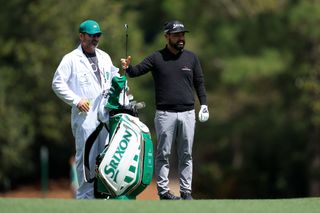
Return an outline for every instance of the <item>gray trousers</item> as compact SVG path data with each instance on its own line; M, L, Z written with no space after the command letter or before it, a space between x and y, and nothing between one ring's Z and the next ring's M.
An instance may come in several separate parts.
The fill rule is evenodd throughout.
M171 150L173 143L177 143L176 144L178 159L179 182L180 186L180 192L191 193L192 177L193 166L192 159L192 150L194 137L195 125L195 110L193 110L182 112L170 112L157 110L155 116L155 126L157 138L157 152L155 162L155 172L157 179L157 184L158 194L163 194L170 190L169 185L169 172L170 168L169 159L171 154Z

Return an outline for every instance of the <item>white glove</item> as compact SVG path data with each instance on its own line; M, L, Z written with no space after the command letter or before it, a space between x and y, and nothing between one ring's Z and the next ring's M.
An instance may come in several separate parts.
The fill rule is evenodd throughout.
M209 114L208 107L205 105L201 105L199 113L199 121L202 122L206 122L209 118Z

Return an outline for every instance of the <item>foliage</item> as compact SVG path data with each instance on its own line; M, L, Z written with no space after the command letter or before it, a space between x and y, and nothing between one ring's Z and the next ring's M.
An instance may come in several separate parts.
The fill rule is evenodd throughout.
M0 188L36 176L39 180L39 150L41 146L49 146L50 158L50 177L54 178L68 175L68 159L75 152L70 126L70 109L54 95L51 89L51 81L55 70L64 54L75 48L78 43L78 24L88 18L96 19L100 24L103 31L100 48L106 50L111 56L115 65L120 66L119 59L125 56L125 44L124 23L129 25L129 55L133 55L133 64L137 63L155 50L163 48L165 44L162 31L163 24L170 19L181 19L190 31L186 36L186 47L198 54L204 71L207 89L210 120L206 123L197 123L194 150L195 169L193 190L200 198L231 198L318 196L320 192L317 186L320 180L320 153L319 136L320 119L319 76L320 70L319 57L320 32L318 26L320 19L320 3L316 0L279 1L275 0L259 1L248 0L184 1L160 0L113 1L94 0L80 1L45 0L39 1L14 0L2 3L0 10L0 41L2 45L0 52L0 158ZM149 75L129 80L129 87L136 100L146 102L147 108L140 112L141 119L150 127L153 133L154 98L153 78Z

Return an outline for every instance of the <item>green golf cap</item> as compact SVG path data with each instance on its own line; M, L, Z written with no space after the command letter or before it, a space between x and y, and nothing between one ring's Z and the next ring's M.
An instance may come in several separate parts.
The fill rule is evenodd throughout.
M79 28L79 32L82 33L92 34L101 33L101 31L99 25L96 21L92 20L87 20L81 23Z

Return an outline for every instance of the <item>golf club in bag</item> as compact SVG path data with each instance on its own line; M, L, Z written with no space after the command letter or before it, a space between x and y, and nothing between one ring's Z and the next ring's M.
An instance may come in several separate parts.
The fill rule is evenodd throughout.
M137 195L141 193L152 181L154 161L153 145L149 129L146 125L139 120L138 113L138 109L145 107L145 103L133 101L133 97L127 94L128 91L126 75L113 78L109 92L102 97L102 108L99 113L105 114L97 117L104 117L109 119L100 119L100 124L92 134L88 138L85 145L84 158L84 174L86 182L94 182L95 198L114 199L135 199ZM94 175L92 175L92 169L89 165L89 154L95 140L100 132L104 127L108 129L109 133L109 142L101 153L96 158L96 166L94 169ZM126 56L127 54L127 25L125 25L126 31Z

